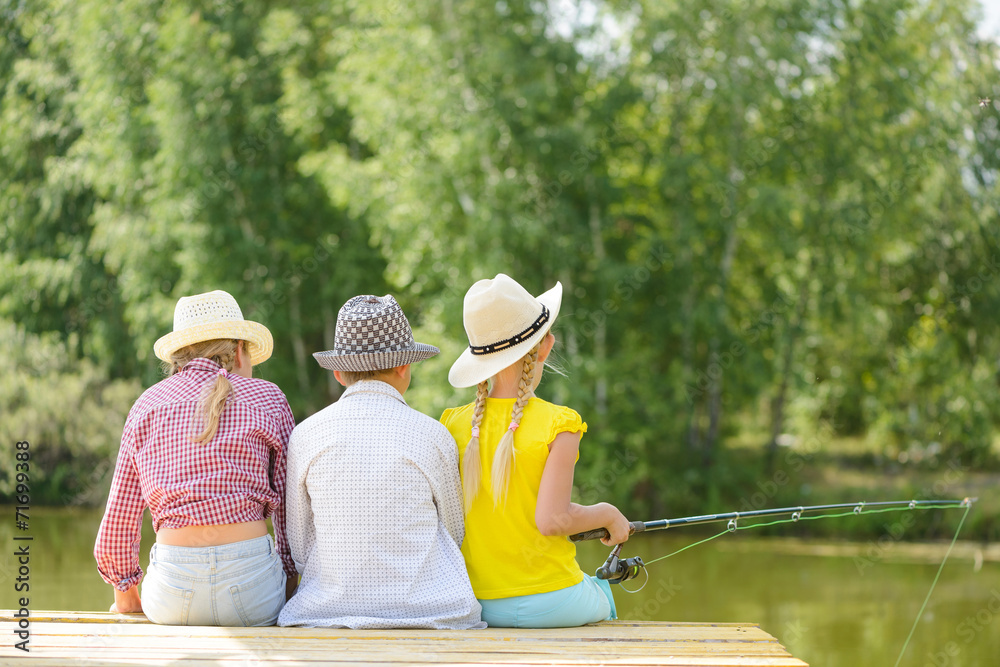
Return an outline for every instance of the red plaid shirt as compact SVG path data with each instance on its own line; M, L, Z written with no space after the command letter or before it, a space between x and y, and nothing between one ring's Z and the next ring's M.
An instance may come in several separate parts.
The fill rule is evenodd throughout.
M201 358L190 361L181 371L147 389L130 410L123 433L107 506L98 534L94 554L103 579L123 592L138 584L143 574L139 564L140 535L143 509L149 507L154 529L250 522L272 517L276 546L287 575L297 575L286 538L284 505L287 443L295 422L284 394L274 384L263 380L226 374L233 388L221 416L218 431L211 441L195 445L191 438L204 428L198 404L217 379L221 368L210 360Z

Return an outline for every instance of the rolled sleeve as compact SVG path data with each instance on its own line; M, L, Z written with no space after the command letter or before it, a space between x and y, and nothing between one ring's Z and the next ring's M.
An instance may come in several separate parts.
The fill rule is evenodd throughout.
M298 573L292 557L287 536L286 519L287 512L286 485L287 466L289 439L294 428L294 418L286 401L283 409L278 418L277 439L279 443L279 447L275 454L273 482L273 488L279 499L279 503L272 517L272 522L274 527L276 548L283 565L284 570L289 577L296 577Z
M139 479L132 457L134 443L130 431L126 430L122 438L105 514L102 520L95 545L94 554L102 579L124 593L139 583L143 575L139 562L142 516L145 505L142 497Z

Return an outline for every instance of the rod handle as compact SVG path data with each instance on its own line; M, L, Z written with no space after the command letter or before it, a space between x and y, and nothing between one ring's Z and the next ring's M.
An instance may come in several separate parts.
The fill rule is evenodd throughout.
M601 528L575 534L569 536L570 540L575 542L598 539L607 539L610 535L606 528ZM629 535L639 532L645 531L645 524L641 521L634 521L629 524L630 528Z

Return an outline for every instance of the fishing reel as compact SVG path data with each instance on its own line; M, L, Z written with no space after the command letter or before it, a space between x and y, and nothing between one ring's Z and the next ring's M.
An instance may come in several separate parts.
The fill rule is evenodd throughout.
M620 584L625 581L636 578L645 566L640 556L620 559L621 544L615 546L608 558L602 566L598 568L595 574L598 579L606 580L611 584Z

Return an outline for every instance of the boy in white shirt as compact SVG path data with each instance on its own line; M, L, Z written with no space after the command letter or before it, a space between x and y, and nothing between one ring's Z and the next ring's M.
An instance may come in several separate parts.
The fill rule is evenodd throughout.
M485 627L459 548L465 535L457 447L444 425L410 408L402 397L410 383L410 364L439 354L438 348L415 342L408 321L394 298L365 295L351 298L338 313L334 349L313 354L321 366L332 371L346 390L339 400L296 426L289 441L286 492L286 529L293 559L302 577L296 593L279 613L278 625L315 627L464 629Z

